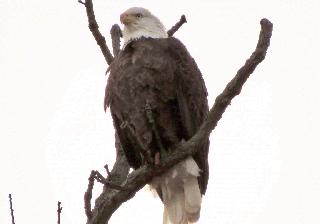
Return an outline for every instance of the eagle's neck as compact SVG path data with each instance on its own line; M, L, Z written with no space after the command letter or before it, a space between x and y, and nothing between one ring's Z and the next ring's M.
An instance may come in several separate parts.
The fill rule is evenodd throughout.
M131 41L134 40L144 37L149 38L147 37L156 38L166 38L169 36L168 35L163 24L159 22L160 23L150 23L146 25L139 25L133 24L130 26L125 26L123 31L124 47Z

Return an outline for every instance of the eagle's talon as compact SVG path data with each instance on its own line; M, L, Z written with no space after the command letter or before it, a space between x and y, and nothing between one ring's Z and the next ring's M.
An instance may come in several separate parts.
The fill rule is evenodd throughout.
M149 123L151 125L152 131L155 137L156 143L160 152L156 152L155 157L155 165L157 165L161 163L161 158L162 160L166 153L166 152L160 137L160 135L155 122L155 119L154 119L151 105L147 99L146 101L145 108L146 112L146 116Z
M165 151L167 150L163 149L155 153L154 159L154 163L156 167L157 166L161 165L162 161L166 159L167 158L170 151Z
M161 163L161 159L160 152L156 152L156 153L154 157L154 162L155 166L159 166Z

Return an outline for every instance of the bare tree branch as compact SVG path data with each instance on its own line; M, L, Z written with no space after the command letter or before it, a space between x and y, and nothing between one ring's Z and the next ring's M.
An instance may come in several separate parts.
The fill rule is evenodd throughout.
M78 3L85 5L85 2L84 2L80 0L78 0Z
M117 154L115 163L112 170L108 171L109 170L108 165L105 165L105 169L107 170L108 177L107 175L106 181L113 183L120 186L126 179L130 168L125 157L124 152L118 138L117 134L115 134L115 146ZM91 176L90 174L88 188L85 194L84 198L85 208L85 212L87 217L88 223L91 218L92 218L91 203L93 186L94 186L95 175L96 175L95 171L91 171ZM106 185L104 185L104 189L102 194L96 199L95 205L97 206L102 203L101 202L105 200L104 196L109 194L111 192L117 191L113 188L111 188Z
M111 29L110 32L112 41L113 53L114 57L115 57L119 54L120 50L120 39L122 36L122 34L121 29L118 24L114 24Z
M105 59L109 66L113 60L113 57L108 47L107 46L105 38L101 33L99 30L99 27L97 21L96 23L95 15L94 13L92 0L85 0L85 2L83 2L80 0L78 0L78 2L85 5L86 9L87 16L88 18L89 28L96 41L99 46L101 51L104 56Z
M260 20L261 28L258 42L255 50L250 57L238 71L234 78L228 83L224 90L216 99L214 104L210 110L208 116L195 135L189 140L180 144L166 160L162 161L161 165L156 167L156 170L151 166L146 165L137 170L133 171L127 178L125 182L122 186L127 190L123 191L105 191L100 195L92 212L92 217L86 224L103 224L107 223L111 216L122 203L132 198L136 192L152 180L153 177L163 174L170 168L190 155L194 154L197 150L197 146L200 142L209 137L210 133L213 131L221 117L233 98L241 92L242 87L248 78L253 72L258 64L264 60L268 48L270 44L273 26L271 22L266 19Z
M58 200L58 207L57 211L58 219L57 223L60 224L61 216L62 209L61 204L60 200L59 202Z
M98 182L103 184L108 187L115 190L122 191L126 190L126 188L125 188L120 185L113 183L109 180L108 181L108 177L106 178L97 171L92 170L90 175L88 179L89 181L87 190L85 193L84 198L84 202L85 212L88 220L90 220L92 216L91 206L92 192L94 184L94 180L98 181ZM109 170L107 165L105 165L108 175L112 175L112 174Z
M94 171L95 173L95 179L100 183L104 184L104 185L113 189L123 191L127 189L125 188L120 185L115 184L109 181L101 175L98 171Z
M119 138L117 134L115 134L115 145L117 154L116 161L111 172L110 171L110 175L108 175L107 180L112 182L113 183L121 185L126 179L128 175L129 171L130 168L125 156L123 149L120 143ZM113 195L117 191L113 189L106 186L105 185L103 192L96 200L95 203L95 208L97 208L102 207L105 201L109 199L109 195ZM87 223L91 222L90 221L89 219ZM104 224L106 223L100 222Z
M90 177L88 179L89 181L87 190L84 195L84 203L85 213L87 217L87 220L90 220L92 216L91 206L92 192L94 184L94 180L95 172L93 171L91 171Z
M9 194L9 198L10 206L11 216L12 224L15 224L14 216L14 212L12 202L12 196L13 195Z
M169 37L173 36L173 35L184 23L188 23L187 22L185 15L182 15L180 19L171 29L167 31Z

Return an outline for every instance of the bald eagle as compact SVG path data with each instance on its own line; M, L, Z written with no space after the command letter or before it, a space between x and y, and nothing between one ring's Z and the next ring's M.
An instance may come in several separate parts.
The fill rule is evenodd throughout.
M143 155L139 153L146 149L157 166L161 162L161 158L168 156L178 143L191 138L199 128L208 112L207 91L201 74L194 60L190 55L185 47L178 39L168 36L164 26L159 19L144 8L135 7L127 10L120 17L120 22L124 24L123 35L124 44L122 50L110 66L110 72L105 93L105 109L110 108L115 128L128 162L132 168L137 169L145 163ZM201 206L201 198L206 190L208 179L208 158L209 139L198 145L198 150L196 154L187 158L172 168L162 176L154 178L149 185L156 190L164 205L164 218L163 223L186 224L195 222L199 219ZM147 115L148 109L151 114L151 120Z

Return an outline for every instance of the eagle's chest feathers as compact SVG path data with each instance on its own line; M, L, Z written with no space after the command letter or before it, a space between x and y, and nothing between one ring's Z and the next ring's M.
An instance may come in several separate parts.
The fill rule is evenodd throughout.
M139 65L132 64L124 69L122 71L117 78L115 88L124 92L126 96L126 101L130 101L132 102L138 100L135 98L142 98L146 99L148 96L152 97L156 96L162 98L172 98L168 96L173 95L174 87L174 77L172 73L165 73L152 69L152 64L151 62L147 65L151 65L150 67L140 67L140 63L139 59L135 62Z
M123 112L129 112L139 108L139 110L144 108L147 99L154 102L153 106L164 103L164 104L175 97L175 92L174 73L166 57L160 53L157 48L153 50L148 47L145 50L142 46L138 51L128 52L124 51L121 57L122 64L116 69L116 73L112 87L114 93L114 97L118 98L117 102L122 102L122 108Z

